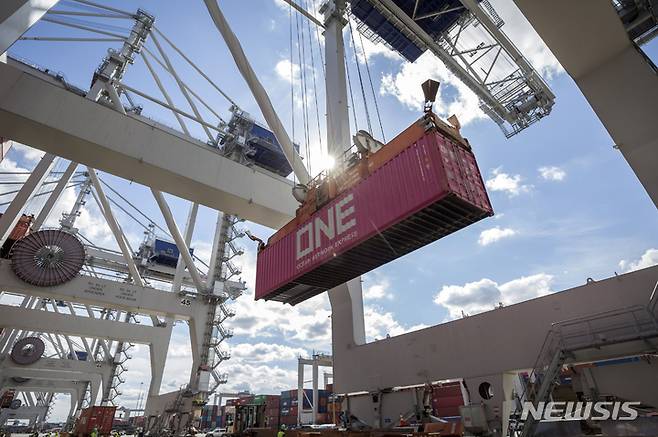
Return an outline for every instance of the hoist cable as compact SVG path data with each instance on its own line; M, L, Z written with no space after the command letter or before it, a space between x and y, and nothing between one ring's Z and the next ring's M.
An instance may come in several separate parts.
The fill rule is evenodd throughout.
M368 127L368 131L372 136L372 130L370 116L367 103L365 89L359 64L355 41L354 36L353 28L352 27L351 20L348 16L348 21L353 51L358 74L361 91L367 122Z
M229 96L211 79L180 49L163 33L156 27L154 25L153 28L157 34L161 37L192 67L212 86L227 100L233 105L239 108L239 105Z
M74 23L72 23L65 21L45 17L40 20L43 21L48 22L82 30L100 34L117 38L124 40L127 38L126 36L117 34L112 32L108 32L94 28L86 26L79 25Z
M146 215L138 208L102 179L99 177L100 182L125 202L143 217L145 218L156 227L166 234L168 236L170 236L169 231L164 229L149 217Z
M291 97L291 125L292 135L293 149L295 142L295 121L294 92L294 62L293 39L293 18L292 5L289 5L289 33L290 55L290 75ZM293 179L296 185L296 176L294 171L293 174Z
M302 114L304 130L305 152L307 161L307 165L309 168L309 173L311 172L310 165L310 154L309 139L307 99L306 86L306 81L305 68L306 64L303 40L303 25L300 25L300 15L296 13L296 19L297 39L299 60L302 100Z
M364 60L371 89L375 106L376 112L382 135L382 139L385 143L386 140L379 108L377 96L374 87L370 70L369 65L362 34L359 32L359 36Z
M326 76L325 58L322 51L322 47L319 28L318 26L315 26L316 39L318 48L318 51L321 63L323 75L323 78L327 77ZM313 11L317 11L315 0L311 0L312 4Z
M91 7L95 8L108 10L116 13L133 17L133 14L127 11L122 10L104 5L100 4L87 0L68 0L81 4L80 7L84 7L81 5L87 5L87 8Z
M348 85L350 97L352 113L354 119L355 129L358 132L358 122L355 109L355 105L353 92L349 67L349 63L344 52L344 58L347 76Z

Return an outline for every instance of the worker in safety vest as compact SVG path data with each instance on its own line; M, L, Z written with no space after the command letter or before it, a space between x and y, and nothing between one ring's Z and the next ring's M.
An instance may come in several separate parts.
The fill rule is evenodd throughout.
M90 435L90 437L99 437L98 429L95 426Z
M285 425L282 425L279 430L277 434L277 437L285 437L285 429L286 429Z

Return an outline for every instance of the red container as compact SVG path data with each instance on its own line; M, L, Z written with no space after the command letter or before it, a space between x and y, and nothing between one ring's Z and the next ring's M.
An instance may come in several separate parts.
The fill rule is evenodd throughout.
M0 408L9 408L15 396L15 390L7 390L0 399Z
M100 435L107 435L111 432L115 416L116 406L94 406L82 410L80 416L76 422L73 433L71 434L81 437L90 435L95 427Z
M19 219L11 232L8 237L9 240L17 241L18 240L26 235L29 229L34 218L33 216L23 214ZM2 217L3 213L0 213L0 217Z
M450 407L442 407L434 408L436 416L439 417L449 417L460 416L461 412L460 414L459 406L452 406Z
M257 261L256 299L276 300L294 305L391 261L493 214L492 210L476 160L467 142L445 128L445 124L428 115L410 127L380 150L361 161L368 161L364 168L361 162L355 165L360 171L351 173L349 169L333 180L339 183L344 179L355 178L357 182L339 193L304 220L299 211L297 218L276 233L259 253Z
M293 416L281 416L280 419L280 424L289 426L298 424L297 423L297 416L296 414Z
M265 419L265 427L273 429L275 429L279 427L279 417L278 415L272 416L267 416L266 414Z
M433 399L435 405L441 407L446 406L459 406L464 405L463 397L461 395L457 396L448 396L436 398Z

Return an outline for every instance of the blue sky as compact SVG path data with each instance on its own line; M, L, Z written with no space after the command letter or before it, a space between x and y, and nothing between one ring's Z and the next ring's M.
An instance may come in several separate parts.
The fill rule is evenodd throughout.
M658 224L655 207L570 77L562 69L509 0L492 1L507 23L503 29L546 78L558 100L550 116L507 141L495 124L478 112L476 99L432 57L427 55L410 65L382 47L366 42L365 46L386 137L390 139L420 116L420 82L430 76L442 81L442 94L436 110L445 117L455 111L464 125L462 132L474 147L496 215L367 274L364 279L368 339L399 334L415 327L434 325L458 316L491 309L498 303L508 304L582 284L590 277L598 279L658 262ZM234 357L225 368L231 378L227 389L248 389L273 394L296 384L296 356L316 350L330 351L329 308L326 296L319 296L292 309L276 303L252 302L252 288L234 304L238 315L228 324L237 334L230 342ZM291 131L291 89L288 10L274 0L253 0L249 2L223 1L221 5L287 128ZM201 2L145 1L106 1L117 8L132 10L138 5L156 16L156 25L244 108L260 119L260 113ZM23 41L15 44L9 52L64 74L69 82L86 88L109 43L59 43ZM304 71L310 96L312 74L316 75L321 130L324 137L324 91L315 30L311 30L316 64L302 67L294 66L292 86L297 96L295 107L296 140L303 143L299 72ZM184 383L190 364L185 325L177 325L162 392L174 389ZM228 103L169 50L182 79L228 119ZM141 382L148 383L147 352L142 348L134 354L122 400L133 407ZM163 222L146 188L106 175L102 176L157 221ZM98 210L90 202L81 220L81 229L100 243L113 248L112 238L98 218ZM215 217L211 211L202 207L193 242L199 254L208 254ZM161 97L139 58L126 76L125 83L154 96ZM2 167L32 168L38 155L22 147L13 151ZM315 115L315 99L309 99L310 146L316 168L321 159ZM79 35L83 33L41 22L29 34L37 36ZM255 247L244 241L247 252L241 261L244 279L253 286ZM175 119L163 109L137 98L148 116L175 127ZM117 213L134 246L142 239L142 229L124 215ZM180 225L184 222L189 204L185 200L169 198ZM361 130L366 124L359 91L355 88L356 110ZM273 231L248 223L244 225L263 238ZM356 67L347 35L349 67L355 84ZM658 43L645 48L651 58L658 59ZM58 211L64 211L75 195L71 191ZM173 91L174 100L187 110L180 94ZM195 125L193 134L202 139L203 131ZM71 9L70 2L62 1L60 9ZM110 24L126 27L129 23L117 20ZM168 89L174 90L173 80L165 79ZM295 44L293 64L299 63Z

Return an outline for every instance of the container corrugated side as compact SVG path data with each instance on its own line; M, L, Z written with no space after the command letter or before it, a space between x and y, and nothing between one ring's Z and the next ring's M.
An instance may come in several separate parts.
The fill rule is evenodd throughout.
M343 193L314 214L294 231L264 249L258 255L256 298L276 298L276 294L283 293L299 284L321 287L335 286L491 214L492 210L475 158L471 152L435 131L430 131L401 152L352 189ZM435 225L428 219L424 225L429 237L418 235L422 232L410 228L408 240L398 235L391 235L387 237L398 241L378 241L379 246L365 248L360 255L346 263L340 256L374 237L380 240L385 231L403 221L447 196L457 199L452 212L449 207L437 213L445 215L445 229L440 229L442 222ZM325 224L334 219L335 236L331 240L318 230L318 220ZM327 279L309 274L325 263L330 270ZM404 233L406 229L397 229L398 234ZM336 220L341 216L341 224Z

